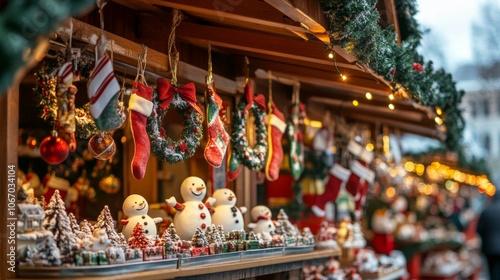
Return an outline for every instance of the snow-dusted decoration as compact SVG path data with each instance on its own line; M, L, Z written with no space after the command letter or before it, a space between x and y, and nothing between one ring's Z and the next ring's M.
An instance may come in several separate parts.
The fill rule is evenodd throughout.
M128 241L122 233L120 233L122 232L118 233L119 238L119 242L117 246L123 249L123 251L127 251L126 250L128 247Z
M375 272L378 270L379 266L379 262L376 254L373 250L369 249L360 249L356 255L354 262L354 264L358 269L361 272Z
M78 237L83 240L83 239L91 237L93 234L93 226L85 219L81 222L80 227L80 229L81 235L79 236Z
M157 235L157 229L156 224L162 222L163 219L160 217L152 218L147 214L149 209L149 204L143 196L136 194L132 194L127 197L123 203L122 208L124 215L128 218L121 221L121 223L123 226L122 232L127 239L129 238L133 229L137 223L141 223L146 233L149 237L153 237Z
M206 194L206 183L199 177L192 176L185 179L182 183L180 188L180 192L184 202L183 204L178 203L175 197L171 197L165 200L169 206L174 207L177 211L174 217L174 223L176 227L177 233L180 236L182 240L190 240L198 227L204 230L213 223L209 209L215 203L215 199L210 197L204 204L202 201Z
M167 229L166 230L164 234L164 236L167 232L171 237L174 242L182 241L181 240L181 239L177 233L176 230L174 223L171 223Z
M120 264L125 262L125 257L124 250L120 247L118 247L108 246L105 251L108 258L109 264Z
M173 240L172 235L168 230L165 230L161 238L162 244L163 242L165 258L170 259L175 258L176 256L176 241Z
M222 225L217 225L217 229L219 237L221 238L222 242L226 242L227 241L227 237L225 233L224 228Z
M45 210L45 216L43 222L43 227L47 230L51 231L53 235L53 238L60 252L59 252L63 262L71 262L71 249L74 245L78 243L73 234L72 230L70 226L70 222L67 214L64 202L61 197L58 190L55 190Z
M73 213L69 213L68 216L70 224L70 226L74 235L78 242L80 242L82 238L83 234L80 229L80 227Z
M224 244L217 228L213 223L205 232L209 246L210 252L210 254L219 254L224 252Z
M36 230L42 230L43 228L44 211L42 207L38 204L22 203L17 203L18 211L18 221L22 223L18 225L18 232L30 232Z
M202 229L201 228L197 228L191 240L192 250L192 255L193 257L197 256L208 255L209 253L209 244L205 235Z
M34 266L33 257L34 252L30 245L29 245L25 247L24 248L21 253L18 260L20 266Z
M315 243L315 238L310 228L308 227L304 227L301 234L302 236L302 241L303 245L314 245Z
M139 223L137 223L132 232L130 237L128 241L129 248L136 249L144 249L150 246L150 241L144 230L143 226Z
M41 243L37 244L33 258L33 263L34 261L35 266L59 266L62 264L60 251L52 235L48 234Z
M162 246L153 246L149 247L142 249L143 253L143 260L146 261L160 260L164 259L164 247Z
M218 189L213 193L213 197L216 200L214 205L212 217L212 223L218 225L222 225L226 231L238 230L243 230L245 225L243 215L247 212L247 208L243 206L241 207L236 207L237 198L232 190L225 188Z
M246 250L250 250L264 248L264 244L263 240L258 237L252 230L248 235L248 239L246 243Z
M348 248L354 248L358 249L363 248L365 247L367 243L363 235L362 229L360 223L356 221L356 222L352 224L352 239L348 240L349 241L344 242L343 247Z
M316 235L316 247L319 248L337 248L338 246L337 241L335 240L337 232L337 230L333 225L329 225L327 221L323 221L321 224L317 234Z
M96 223L94 226L94 230L100 228L105 229L106 232L110 241L111 241L111 245L116 246L119 244L119 236L115 228L115 223L112 217L108 206L106 204L98 217Z
M88 251L93 251L95 252L104 250L109 246L111 242L108 237L106 232L105 229L101 228L97 228L94 232L92 237L87 240L84 241L84 249Z

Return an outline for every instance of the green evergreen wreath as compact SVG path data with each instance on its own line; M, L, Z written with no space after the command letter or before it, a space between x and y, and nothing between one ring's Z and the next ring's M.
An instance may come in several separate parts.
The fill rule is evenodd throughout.
M158 97L158 93L155 89L153 96L153 111L150 117L148 117L146 129L150 139L151 151L158 159L174 164L193 156L197 148L200 144L203 134L203 116L188 103L180 97L178 93L174 93L174 96L169 106L164 111L160 106L160 101ZM181 138L176 141L167 136L162 125L162 121L169 108L175 108L184 119L183 123L184 127L181 134Z
M40 67L35 73L36 84L33 91L42 111L41 118L46 121L51 125L53 125L57 118L57 112L58 108L56 92L57 84L56 70L65 62L64 54L58 53L55 58L48 59L44 59ZM90 109L89 102L80 108L76 107L75 110L75 120L76 128L75 133L77 138L84 139L88 139L97 133L98 131L94 120L90 114ZM81 76L82 79L87 79L94 64L93 55L87 52L83 52L77 62L77 68L79 69L76 74Z
M258 106L257 102L253 102L249 110L245 110L247 103L245 98L242 98L237 107L233 115L232 140L233 149L232 151L240 161L243 164L248 168L252 170L258 170L264 167L266 160L267 147L266 112ZM249 144L246 135L246 124L250 109L255 117L254 123L256 130L256 143L253 149L249 147Z

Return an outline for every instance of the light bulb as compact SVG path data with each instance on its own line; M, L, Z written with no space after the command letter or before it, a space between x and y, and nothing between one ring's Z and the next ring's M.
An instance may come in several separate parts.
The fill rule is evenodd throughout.
M331 59L333 59L334 56L333 51L330 51L329 55L328 53L328 58Z
M345 75L341 74L340 77L341 75L341 80L344 81L346 81L347 77Z
M388 96L390 100L394 100L394 94L390 93L392 94L388 94L390 95Z
M358 106L359 104L360 103L356 100L353 100L352 103L354 106Z
M395 108L395 107L391 102L388 106L390 110L394 110Z
M373 97L371 93L370 92L366 92L366 94L365 95L368 100L371 100Z

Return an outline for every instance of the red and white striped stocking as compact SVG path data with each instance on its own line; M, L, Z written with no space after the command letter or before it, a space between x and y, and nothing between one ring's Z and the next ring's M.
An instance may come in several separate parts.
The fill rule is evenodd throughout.
M60 68L57 75L57 94L56 92L58 106L57 115L57 125L69 138L69 150L73 153L76 149L76 141L75 132L76 128L75 117L75 96L77 92L77 88L73 84L73 69L72 62L65 62Z
M219 114L222 107L222 99L216 94L214 90L210 88L208 91L207 119L208 121L208 141L204 151L204 156L209 164L215 167L220 167L227 150L229 139L229 135L224 128L224 124Z
M266 163L265 170L266 179L269 181L275 181L279 176L280 166L282 162L284 154L282 145L281 141L287 125L285 121L285 117L278 109L273 102L271 105L271 110L268 115L267 123L268 139L268 150Z
M321 217L325 216L325 207L326 203L331 202L335 202L337 198L341 188L345 185L351 174L351 171L345 168L338 164L334 164L329 172L327 181L325 185L325 189L323 193L316 196L315 202L311 209L316 216Z

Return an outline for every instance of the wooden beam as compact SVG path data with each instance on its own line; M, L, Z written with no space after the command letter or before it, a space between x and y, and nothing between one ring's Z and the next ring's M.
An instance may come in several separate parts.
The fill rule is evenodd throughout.
M289 2L285 0L263 0L284 14L294 20L300 23L302 27L303 27L309 31L324 43L329 45L330 43L329 36L324 36L326 33L326 29L321 24L317 22L308 15L303 11L294 6ZM317 33L320 36L316 36Z
M107 47L108 50L113 52L114 59L120 62L114 64L119 67L128 67L125 65L130 65L130 68L135 69L138 57L143 51L143 46L139 44L123 38L117 35L105 31L106 36L109 41ZM168 56L160 52L151 49L147 49L147 70L153 78L160 76L163 77L168 77L170 74L168 67ZM97 35L100 31L100 29L78 20L73 19L73 29L75 32L72 39L95 45L97 40ZM179 60L178 71L179 77L200 84L205 84L205 78L207 70L193 66ZM218 89L226 93L236 93L236 81L214 74L214 79ZM59 30L63 38L68 35L63 30L67 30L68 26L62 26Z
M394 30L397 34L396 38L397 38L398 45L401 44L401 38L398 20L397 17L397 13L394 0L384 0L385 5L386 17L388 22L387 23L388 25L392 25L394 26Z
M249 29L261 26L286 30L294 30L300 32L309 31L295 22L289 21L290 23L285 22L283 15L270 9L266 3L258 1L224 1L220 0L210 1L188 0L147 0L147 3L181 10L202 17L207 17L213 20L215 19L220 23L227 21L234 21L244 23Z

